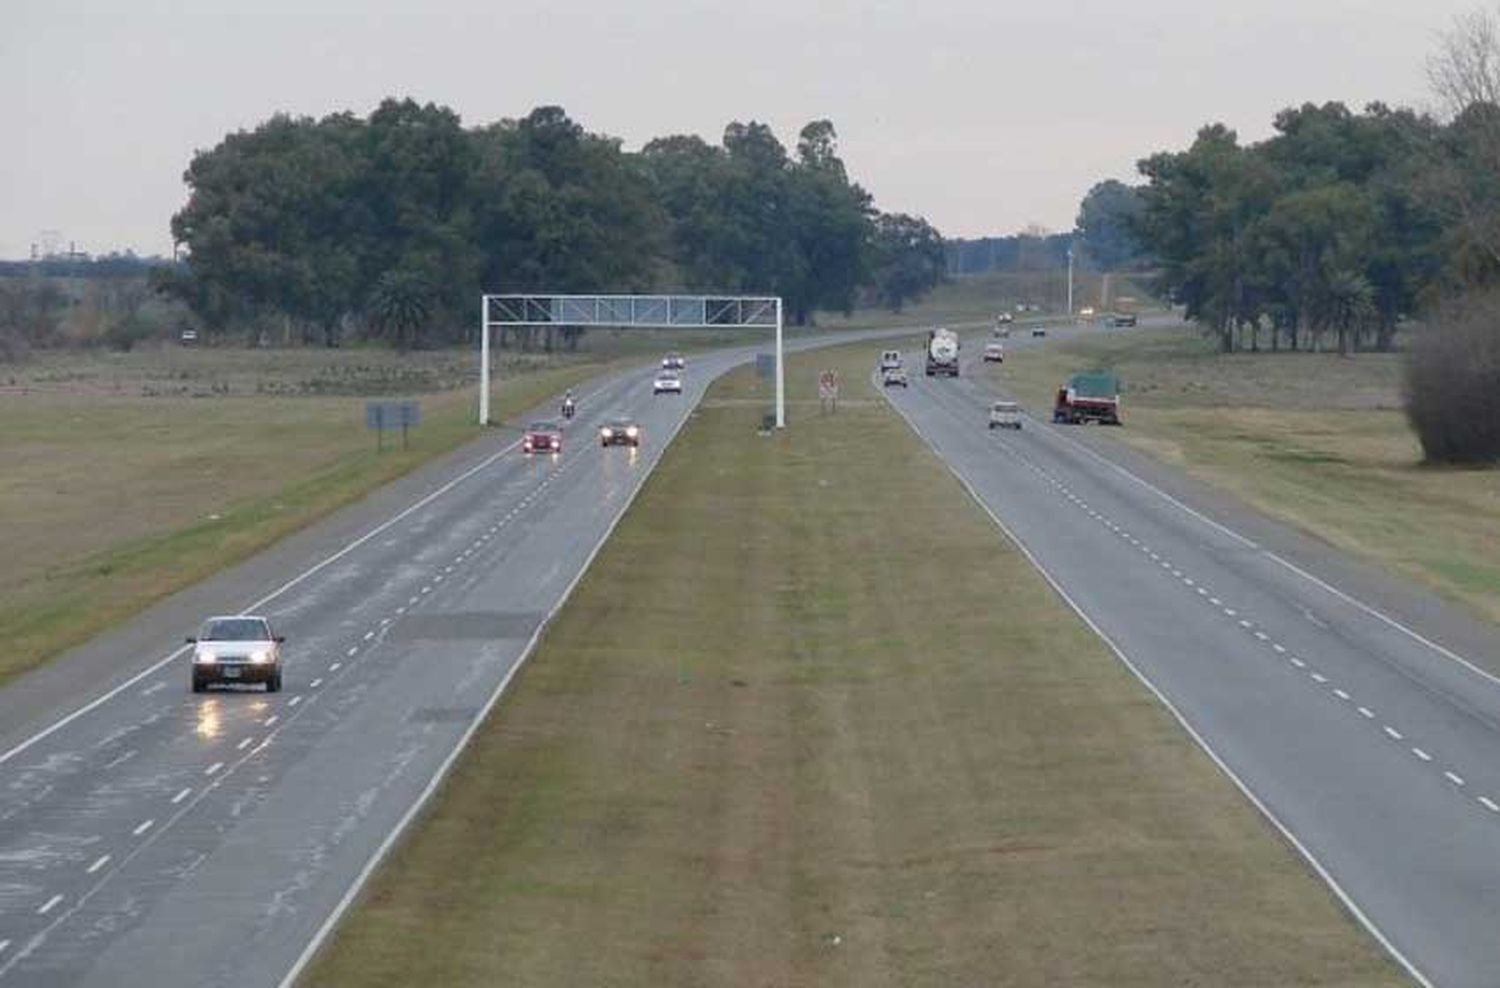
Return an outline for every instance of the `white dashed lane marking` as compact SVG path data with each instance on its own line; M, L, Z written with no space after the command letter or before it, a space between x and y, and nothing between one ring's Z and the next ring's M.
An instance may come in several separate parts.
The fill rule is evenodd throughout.
M220 762L216 762L209 766L204 772L205 775L212 775L219 771L223 766L223 762L221 760Z
M132 830L132 836L139 836L143 834L154 825L154 819L149 819L144 821Z
M1068 501L1127 543L1137 548L1158 565L1232 619L1243 629L1251 631L1255 639L1268 645L1276 654L1284 656L1297 669L1307 671L1308 676L1319 685L1328 684L1329 678L1318 671L1309 669L1306 662L1294 655L1289 655L1286 646L1272 640L1268 633L1257 628L1251 620L1241 617L1236 609L1227 606L1161 554L1079 498L1055 477L1033 463L1027 466L1062 493ZM1500 804L1487 796L1477 796L1477 802L1492 813L1500 815ZM1394 741L1403 741L1406 737L1392 725L1382 725L1384 733ZM1433 757L1419 746L1410 746L1412 754L1425 763L1433 763ZM1465 780L1453 771L1445 770L1443 774L1449 782L1458 787L1466 786ZM1340 700L1352 703L1352 694L1341 688L1332 688L1331 693ZM1369 707L1358 705L1354 708L1367 720L1375 720L1375 714Z
M192 788L183 788L169 801L174 805L178 804L192 793Z
M95 860L86 870L86 874L93 874L105 866L111 859L111 855L105 853Z
M40 915L46 915L63 900L63 895L57 894L48 899L36 912Z

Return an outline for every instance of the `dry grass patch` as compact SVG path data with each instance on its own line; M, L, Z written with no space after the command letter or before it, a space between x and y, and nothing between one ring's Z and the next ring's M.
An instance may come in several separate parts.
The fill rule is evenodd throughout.
M313 985L1100 985L1374 985L1402 983L1386 960L1157 704L1071 615L891 410L877 402L847 405L834 417L804 411L783 436L757 440L751 376L738 373L717 386L663 463L415 832L393 856L306 980ZM791 396L808 400L814 369L838 360L849 391L859 392L875 351L864 346L792 361Z
M1433 468L1420 465L1421 449L1402 411L1400 354L1387 354L1219 354L1190 327L1118 332L1014 351L1002 368L986 372L1036 410L1049 408L1051 393L1070 371L1098 365L1113 367L1124 380L1126 427L1109 434L1231 492L1270 515L1424 583L1492 620L1500 620L1500 474L1492 469Z

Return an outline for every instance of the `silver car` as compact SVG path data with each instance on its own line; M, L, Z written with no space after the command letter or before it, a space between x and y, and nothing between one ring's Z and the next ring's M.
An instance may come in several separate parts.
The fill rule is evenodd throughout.
M281 647L285 637L275 634L267 618L252 615L213 616L205 621L197 636L186 638L187 643L194 645L191 668L192 690L196 693L205 691L209 685L231 683L262 683L268 692L279 692L282 684L282 666Z
M683 389L681 376L676 370L662 370L656 376L653 383L653 394L658 395L665 393L681 394Z

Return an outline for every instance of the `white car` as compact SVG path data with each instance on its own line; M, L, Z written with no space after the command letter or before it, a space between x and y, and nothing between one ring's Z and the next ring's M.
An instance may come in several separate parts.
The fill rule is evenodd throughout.
M228 615L208 618L196 636L186 638L187 643L194 645L191 667L192 691L199 694L215 683L264 683L267 692L279 692L282 685L281 645L286 639L274 633L268 619L255 615Z
M657 374L653 383L653 395L659 395L665 393L682 394L683 389L681 376L677 371L664 369Z
M993 341L986 344L983 354L983 362L1004 362L1004 349L1003 344L997 341Z
M685 359L682 354L675 352L670 352L661 360L661 368L664 370L681 370L685 369Z

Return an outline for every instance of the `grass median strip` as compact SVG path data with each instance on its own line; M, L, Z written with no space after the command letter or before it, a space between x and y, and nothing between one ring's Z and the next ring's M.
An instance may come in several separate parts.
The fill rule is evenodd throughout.
M392 856L305 980L312 985L498 984L775 985L1371 985L1403 983L1391 965L1142 687L1073 617L891 410L878 401L851 402L826 418L806 408L784 435L758 440L754 376L740 372L717 384L450 778L420 826ZM797 402L812 398L816 367L840 366L848 398L861 398L875 350L861 347L791 361L788 387Z

